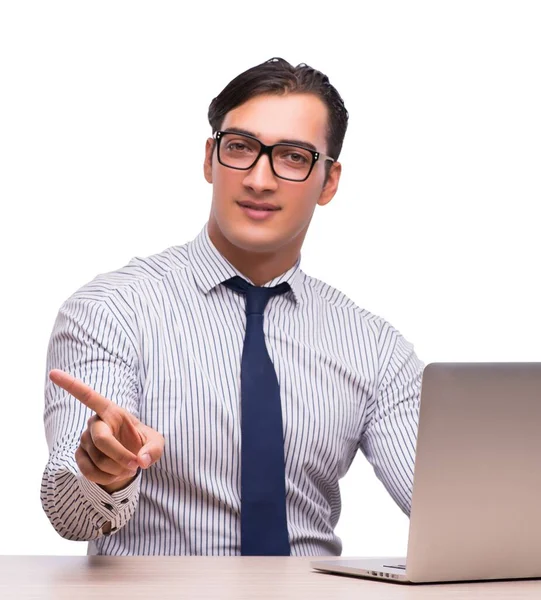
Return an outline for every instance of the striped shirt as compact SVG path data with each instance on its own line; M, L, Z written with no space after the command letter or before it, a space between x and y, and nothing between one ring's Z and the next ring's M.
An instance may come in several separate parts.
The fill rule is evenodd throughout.
M110 494L80 474L74 455L92 411L46 377L44 419L49 455L41 485L41 504L55 530L65 539L89 541L88 554L127 555L240 555L240 367L246 323L245 298L219 283L241 273L212 245L206 224L194 240L145 258L135 257L123 268L94 277L60 306L48 347L46 373L55 368L66 371L127 410L165 437L165 449L159 462L142 471L128 487ZM300 257L292 268L264 285L269 287L287 281L291 290L271 298L265 310L264 329L266 343L280 386L284 438L287 522L292 555L341 555L342 543L334 531L341 511L339 484L360 449L396 503L409 515L423 365L409 342L385 320L361 308L342 293L300 270ZM112 530L105 534L101 528L110 521Z

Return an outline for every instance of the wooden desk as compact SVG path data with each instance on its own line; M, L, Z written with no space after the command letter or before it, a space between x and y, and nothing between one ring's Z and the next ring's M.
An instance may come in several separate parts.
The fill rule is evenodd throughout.
M206 599L257 600L275 598L300 600L337 599L373 600L386 599L429 599L450 598L454 600L473 599L541 599L541 580L408 586L319 573L311 570L308 557L200 557L144 556L126 557L104 556L0 556L0 599L5 600L31 600L142 599L163 600L187 598L192 599Z

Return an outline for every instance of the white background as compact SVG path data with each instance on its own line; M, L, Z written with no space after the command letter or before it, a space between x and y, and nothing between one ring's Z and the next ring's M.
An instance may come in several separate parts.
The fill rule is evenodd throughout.
M0 554L86 554L86 544L60 539L43 513L39 498L40 479L48 456L43 427L43 393L47 344L60 303L97 274L122 267L134 256L146 256L193 239L207 220L212 192L202 175L204 143L211 131L206 118L209 102L240 72L274 56L307 63L327 74L344 99L351 118L342 154L343 174L338 194L327 207L318 207L302 251L302 270L342 290L359 305L386 319L412 342L423 361L540 361L539 227L541 144L541 3L534 1L314 2L174 2L102 1L28 2L19 0L0 3L0 226L1 262L0 327L1 407ZM337 532L343 539L345 556L400 554L406 551L408 523L360 454L342 482L343 509Z

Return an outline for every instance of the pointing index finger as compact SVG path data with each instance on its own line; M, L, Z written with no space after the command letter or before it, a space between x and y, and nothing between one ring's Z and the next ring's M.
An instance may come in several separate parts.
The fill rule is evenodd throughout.
M104 397L80 380L59 369L54 369L49 372L49 377L52 382L64 389L81 402L96 413L98 416L103 417L105 413L114 403L110 400Z

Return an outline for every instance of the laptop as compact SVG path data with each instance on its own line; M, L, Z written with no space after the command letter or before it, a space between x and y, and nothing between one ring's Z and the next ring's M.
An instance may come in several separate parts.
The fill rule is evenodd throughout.
M440 363L429 363L423 370L418 431L407 552L407 558L315 560L309 564L319 572L345 574L391 582L418 583L534 578L541 576L541 363Z

